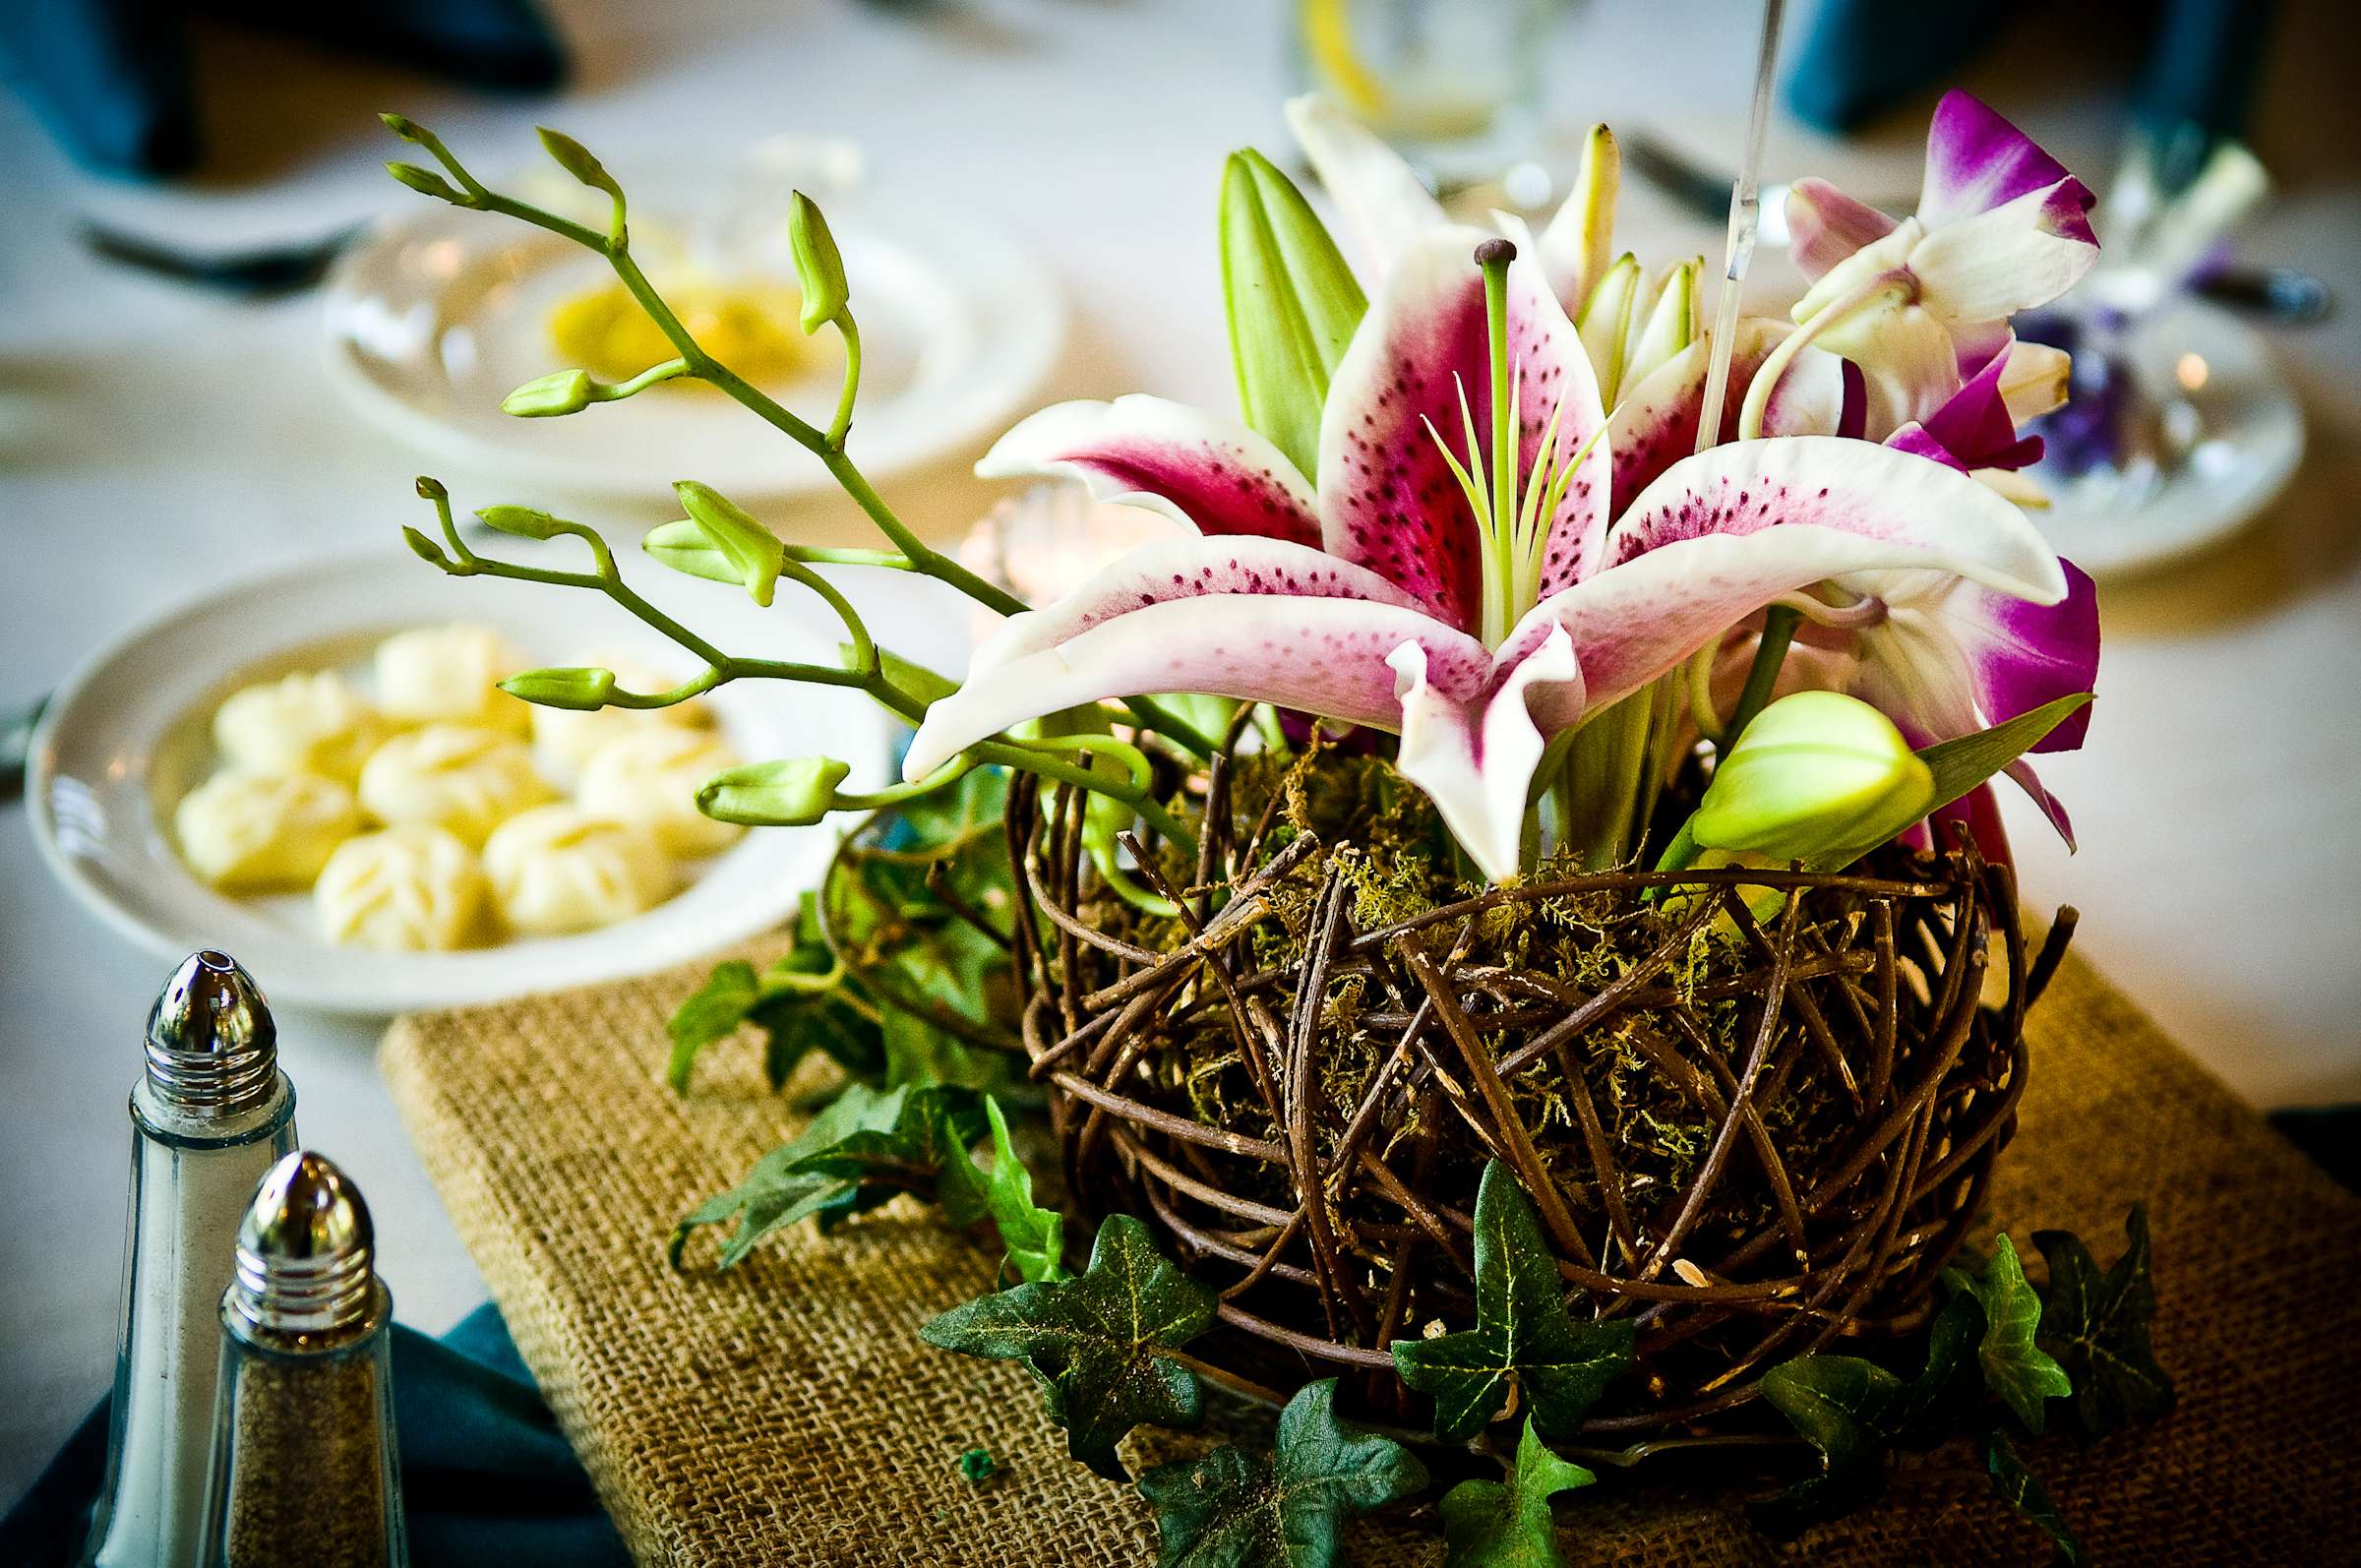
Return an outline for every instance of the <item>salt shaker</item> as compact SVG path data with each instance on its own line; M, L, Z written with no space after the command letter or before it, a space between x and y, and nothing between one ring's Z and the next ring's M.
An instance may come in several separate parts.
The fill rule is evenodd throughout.
M205 950L182 962L156 998L146 1026L144 1073L130 1095L133 1152L107 1478L84 1558L97 1568L147 1568L192 1562L201 1527L219 1360L218 1302L231 1274L230 1244L259 1178L295 1146L293 1090L277 1065L275 1029L266 1000L251 977L228 956Z
M303 1151L283 1158L264 1176L237 1236L233 1281L219 1302L220 1365L205 1529L196 1560L209 1568L404 1568L407 1557L395 1456L391 1372L392 1296L376 1275L373 1225L362 1195L333 1164L318 1154Z

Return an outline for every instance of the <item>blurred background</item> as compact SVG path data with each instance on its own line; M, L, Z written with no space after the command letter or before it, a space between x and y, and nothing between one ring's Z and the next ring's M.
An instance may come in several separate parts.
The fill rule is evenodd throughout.
M14 0L0 31L0 712L22 716L96 647L157 610L275 566L387 546L418 513L413 475L439 473L464 506L567 499L572 516L636 527L669 514L668 481L689 473L769 496L764 519L809 541L860 540L858 515L776 457L777 439L735 409L676 401L650 417L503 426L491 409L507 387L554 365L557 313L597 339L599 307L494 218L449 213L390 182L381 109L428 123L487 177L535 165L534 124L559 125L597 151L635 195L639 234L684 276L755 275L777 261L785 190L822 191L879 327L874 395L852 446L906 516L942 537L964 530L1000 493L967 471L991 437L1041 402L1141 390L1215 408L1232 399L1213 217L1222 155L1248 143L1295 166L1278 106L1318 85L1401 143L1453 202L1552 208L1586 126L1607 120L1626 146L1618 248L1716 261L1755 66L1757 11L1729 0L760 0L134 4L126 0ZM2238 1093L2268 1109L2361 1101L2361 24L2342 0L1948 7L1790 4L1764 181L1816 173L1897 213L1912 203L1928 111L1944 86L1977 91L2098 190L2108 259L2051 326L2076 351L2085 422L2048 431L2060 547L2099 574L2107 651L2088 749L2044 762L2081 834L2073 860L2008 796L2028 904L2082 909L2080 947ZM0 1501L21 1491L108 1379L119 1254L123 1105L139 1024L165 967L76 909L17 823L0 825L0 1271L23 1285L0 1297ZM310 1142L333 1150L370 1192L405 1319L440 1332L484 1294L394 1121L369 1055L382 1021L293 1014L280 1025ZM924 584L846 580L880 638L955 667L967 618ZM1767 242L1749 278L1750 306L1783 313L1801 281ZM783 364L791 401L825 412L834 370Z

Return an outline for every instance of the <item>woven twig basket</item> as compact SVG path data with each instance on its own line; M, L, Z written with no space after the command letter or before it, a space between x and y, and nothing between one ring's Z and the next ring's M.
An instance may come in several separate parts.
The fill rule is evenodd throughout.
M1636 1321L1637 1364L1586 1420L1585 1436L1615 1443L1759 1426L1753 1400L1764 1369L1841 1339L1900 1335L1924 1321L1937 1276L1970 1229L2027 1081L2022 1018L2063 953L2073 915L2064 911L2037 955L2023 942L2010 872L1984 861L1964 831L1936 854L1889 848L1848 874L1601 872L1489 889L1362 930L1337 857L1310 832L1273 833L1270 810L1241 832L1226 754L1189 791L1202 840L1192 878L1176 872L1177 854L1130 844L1144 877L1184 910L1179 921L1145 922L1104 886L1083 847L1083 800L1020 778L1007 812L1018 899L1023 1042L1061 1141L1071 1192L1084 1211L1136 1215L1189 1274L1219 1293L1219 1327L1191 1348L1212 1376L1250 1396L1280 1400L1305 1380L1333 1375L1365 1418L1422 1426L1425 1414L1393 1372L1389 1342L1473 1321L1471 1211L1483 1162L1506 1160L1535 1200L1576 1311ZM1525 912L1580 907L1618 953L1604 984L1579 985L1492 950L1486 932ZM1670 1162L1653 1128L1685 1116L1697 1135ZM1702 977L1687 960L1709 946L1724 956ZM1693 891L1656 906L1642 895L1676 883ZM1288 962L1262 962L1285 926ZM1208 1077L1236 1091L1208 1107ZM1630 1121L1639 1100L1666 1109Z

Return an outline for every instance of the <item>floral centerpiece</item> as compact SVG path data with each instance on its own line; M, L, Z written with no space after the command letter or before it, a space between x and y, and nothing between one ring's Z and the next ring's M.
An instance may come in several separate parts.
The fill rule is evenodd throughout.
M768 602L789 581L842 622L840 663L790 663L721 650L638 597L595 530L520 506L477 514L501 533L584 541L588 572L498 560L470 549L432 480L442 537L407 536L442 571L568 583L604 593L697 655L702 672L672 692L631 692L597 669L534 670L507 689L558 707L657 707L741 678L856 687L915 727L899 784L852 794L840 759L779 758L717 775L698 804L725 820L802 824L866 812L778 966L723 965L674 1019L674 1082L686 1088L698 1051L753 1023L777 1082L817 1050L847 1074L812 1127L681 1226L726 1225L724 1266L784 1225L836 1224L904 1192L999 1235L1011 1287L944 1312L926 1332L944 1349L1026 1363L1078 1461L1117 1478L1134 1425L1193 1426L1206 1381L1284 1408L1273 1457L1229 1447L1143 1476L1170 1561L1331 1561L1343 1516L1419 1494L1437 1466L1498 1461L1440 1500L1455 1563L1550 1560L1549 1495L1667 1449L1817 1454L1803 1480L1760 1505L1767 1528L1795 1528L1874 1493L1892 1449L1970 1430L2003 1493L2071 1546L2007 1436L2062 1397L2093 1432L2170 1397L2146 1354L2146 1236L2104 1276L2074 1238L2043 1235L2047 1289L2028 1284L2013 1242L1970 1234L2028 1069L2022 1026L2073 925L2028 944L1990 787L2003 772L2070 832L2027 757L2081 744L2099 651L2092 587L2028 521L2028 420L2063 399L2065 357L2013 337L2008 319L2070 286L2096 257L2085 187L1983 103L1955 92L1936 111L1919 209L1899 221L1811 179L1793 185L1787 217L1808 288L1789 319L1703 322L1702 258L1652 268L1614 250L1615 143L1595 129L1572 196L1543 227L1454 222L1386 148L1317 99L1290 105L1294 130L1359 243L1356 270L1295 185L1258 153L1233 156L1219 211L1239 418L1144 396L1047 408L995 446L983 473L1062 476L1183 524L1036 607L918 538L867 482L849 451L862 367L853 293L820 211L799 195L791 219L806 330L842 335L845 385L824 422L789 410L703 349L633 260L625 193L593 155L555 132L543 144L611 209L602 228L489 189L423 128L388 119L442 165L392 168L430 196L536 223L599 253L678 353L617 384L564 369L511 394L512 414L569 416L681 377L707 382L818 456L885 536L882 550L800 545L693 480L645 553ZM822 567L931 575L1003 617L959 682L881 648ZM1020 1153L1044 1110L1066 1200L1043 1204ZM1069 1220L1097 1226L1086 1261L1067 1246Z

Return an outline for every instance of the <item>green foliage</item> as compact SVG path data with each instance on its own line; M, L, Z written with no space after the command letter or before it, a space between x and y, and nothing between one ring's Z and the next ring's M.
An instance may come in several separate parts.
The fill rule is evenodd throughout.
M1220 197L1220 243L1230 337L1244 423L1272 441L1307 480L1315 479L1321 412L1332 374L1366 308L1364 296L1319 218L1291 181L1257 151L1234 152L1225 170Z
M975 1447L964 1451L956 1458L955 1466L961 1478L972 1486L980 1486L999 1473L999 1467L989 1450L982 1447Z
M2013 1242L2003 1234L1979 1275L1955 1267L1944 1270L1945 1284L1971 1295L1982 1308L1986 1324L1976 1353L1986 1386L2006 1404L2028 1431L2037 1434L2043 1429L2045 1400L2070 1396L2074 1389L2062 1365L2035 1343L2043 1304L2027 1280Z
M1998 773L2040 741L2060 723L2093 699L2090 692L2065 695L1992 728L1921 749L1917 754L1933 773L1935 788L1931 812L1955 801Z
M666 1025L672 1044L665 1079L676 1092L686 1092L696 1056L707 1047L733 1034L743 1024L753 1024L765 1035L765 1071L773 1087L781 1086L808 1053L817 1049L856 1075L874 1075L883 1066L883 1039L871 1009L837 969L818 928L816 898L808 893L800 910L795 947L759 975L743 959L718 964L701 987L682 1002Z
M1629 1319L1578 1323L1570 1314L1535 1210L1506 1165L1493 1160L1483 1174L1473 1222L1478 1324L1473 1328L1432 1339L1394 1341L1390 1348L1397 1370L1408 1386L1434 1398L1434 1434L1446 1443L1473 1438L1505 1406L1514 1385L1546 1436L1571 1436L1590 1404L1631 1360L1634 1330Z
M1558 1458L1541 1439L1529 1416L1519 1441L1512 1476L1506 1483L1481 1479L1462 1481L1441 1499L1440 1509L1448 1549L1444 1568L1556 1568L1561 1562L1550 1499L1557 1493L1594 1483L1596 1477L1589 1470Z
M817 1218L824 1231L851 1215L878 1207L903 1191L940 1197L947 1168L968 1166L966 1146L981 1131L982 1117L973 1092L942 1086L902 1086L880 1093L858 1083L851 1085L795 1139L762 1158L736 1188L701 1205L675 1228L667 1253L677 1269L689 1236L699 1227L733 1224L722 1243L719 1264L725 1270L742 1262L761 1239L806 1218Z
M2155 1305L2150 1272L2149 1229L2144 1206L2133 1206L2126 1223L2127 1247L2112 1267L2101 1274L2086 1245L2070 1232L2038 1231L2031 1237L2048 1265L2038 1342L2061 1364L2075 1387L2071 1409L2080 1431L2089 1438L2101 1435L2126 1421L2153 1418L2169 1412L2175 1400L2171 1381L2154 1359L2149 1329Z
M1342 1561L1343 1522L1416 1493L1427 1483L1425 1468L1401 1444L1338 1423L1332 1409L1336 1379L1308 1383L1291 1400L1279 1417L1275 1455L1268 1459L1226 1444L1193 1461L1177 1461L1150 1470L1137 1486L1157 1514L1160 1568L1325 1568Z
M1001 1266L1024 1282L1062 1281L1069 1277L1062 1263L1063 1215L1039 1206L1033 1200L1033 1176L1013 1147L1005 1115L997 1100L987 1097L983 1103L994 1145L993 1166L989 1176L969 1161L963 1173L952 1173L945 1208L953 1223L966 1224L988 1218L993 1221L1005 1248Z
M2048 1536L2057 1548L2057 1562L2079 1568L2088 1560L2080 1543L2046 1492L2002 1432L1996 1428L1985 1435L1983 1447L1986 1472L1996 1493Z
M1128 1479L1114 1445L1137 1423L1189 1429L1202 1419L1202 1395L1194 1374L1169 1354L1204 1331L1214 1319L1215 1297L1158 1255L1142 1224L1127 1215L1115 1215L1102 1225L1087 1270L1074 1280L1028 1284L962 1303L925 1324L921 1337L938 1348L987 1358L1020 1360L1042 1385L1051 1420L1067 1430L1070 1455L1109 1479Z

